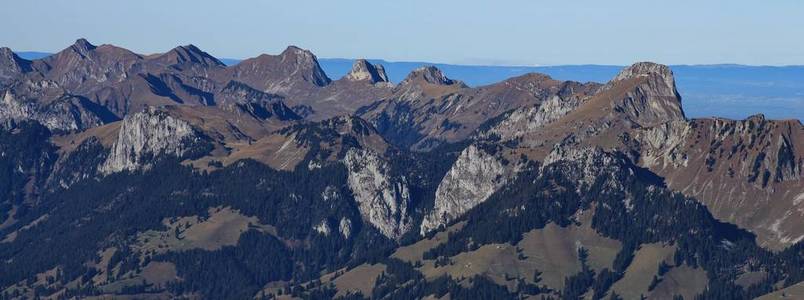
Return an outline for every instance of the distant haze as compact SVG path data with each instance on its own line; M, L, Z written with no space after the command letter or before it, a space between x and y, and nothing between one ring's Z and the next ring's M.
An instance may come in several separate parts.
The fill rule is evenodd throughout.
M634 0L593 1L521 0L498 1L456 0L431 1L421 0L397 1L214 1L210 0L136 1L83 0L78 1L5 0L0 15L0 45L19 51L33 50L55 52L82 36L96 43L111 43L142 53L164 52L177 45L193 43L218 57L252 57L262 53L277 53L291 44L312 50L320 57L381 58L396 61L431 61L457 64L490 65L546 65L587 64L628 65L637 61L653 61L665 64L710 64L733 63L756 65L804 65L804 4L795 0L761 1L737 0L694 1L688 0L647 2Z

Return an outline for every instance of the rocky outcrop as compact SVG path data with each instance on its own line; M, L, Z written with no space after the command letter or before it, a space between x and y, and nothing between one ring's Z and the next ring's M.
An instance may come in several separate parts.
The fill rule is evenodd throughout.
M411 201L407 180L403 177L392 176L389 163L373 151L355 148L351 148L342 160L349 172L348 177L348 184L358 205L359 210L364 220L371 224L387 237L393 239L398 239L412 228L411 219L408 211Z
M651 127L637 133L637 139L640 143L642 165L651 168L665 168L671 166L677 168L688 166L688 156L686 152L686 143L693 129L687 121L673 121Z
M2 88L14 81L24 74L31 71L31 62L23 59L18 56L10 49L6 47L0 47L0 88Z
M512 166L506 167L501 159L474 145L471 145L464 150L444 177L436 190L434 206L430 214L426 215L419 231L423 235L461 216L472 208L485 201L498 189L506 183L514 176L516 167Z
M294 46L290 46L280 54L281 62L285 65L294 69L294 73L302 76L305 80L314 84L317 86L324 86L330 83L331 81L320 66L315 55L311 51Z
M187 122L173 117L167 113L155 108L148 108L143 111L126 117L122 122L117 139L113 145L107 159L100 167L101 173L108 174L123 171L132 171L150 168L155 158L161 155L169 155L181 158L190 152L202 138Z
M31 120L36 121L52 130L69 131L82 130L88 128L97 126L117 120L115 116L100 106L82 97L68 95L64 95L52 101L46 105L42 105L38 102L25 99L18 99L16 95L11 91L7 90L0 101L0 122Z
M403 86L415 83L425 83L437 85L442 85L463 84L459 81L456 81L448 78L444 75L442 71L434 66L424 66L426 67L421 67L414 70L400 83L400 86Z
M623 179L623 172L628 175L634 175L633 171L629 169L624 170L623 167L629 165L624 157L608 153L597 147L576 147L572 145L560 144L555 146L553 150L544 160L541 167L542 173L548 168L560 169L560 173L567 178L575 182L577 186L577 193L582 194L586 192L588 188L594 184L599 180L605 180L604 184L607 188L614 189L622 189L620 178ZM557 165L564 162L567 165L561 166Z
M345 238L343 239L347 239L351 236L352 228L352 221L344 217L340 220L339 225L339 230L340 234Z
M368 82L372 84L383 83L389 83L389 80L382 65L374 65L364 59L359 59L354 62L351 70L349 72L344 78L351 81L359 81Z
M488 131L483 133L484 136L495 135L505 139L509 139L517 137L538 129L554 121L567 114L579 106L585 99L576 97L563 98L558 95L555 95L535 107L518 108L502 121Z
M668 66L646 62L634 64L620 72L613 80L603 87L603 91L614 90L629 87L624 96L612 102L612 107L614 111L624 114L626 119L635 124L644 127L648 127L666 122L686 119L681 106L681 97L677 91L672 72Z
M318 233L325 236L329 236L331 232L331 230L328 223L327 224L327 219L323 220L312 228Z

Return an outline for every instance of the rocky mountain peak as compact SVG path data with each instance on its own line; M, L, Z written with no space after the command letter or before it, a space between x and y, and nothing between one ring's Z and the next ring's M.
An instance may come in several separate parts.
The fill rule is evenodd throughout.
M286 55L303 55L312 56L312 55L311 51L304 49L294 45L289 45L282 53L281 55L285 56Z
M331 82L319 64L316 57L309 51L294 46L290 46L279 55L262 54L254 58L246 59L230 70L232 78L245 83L262 91L281 94L285 95L296 90L306 90L310 88L326 86Z
M348 80L353 81L367 81L373 84L378 83L389 82L389 80L382 65L374 65L364 59L359 59L354 62L351 71L344 77Z
M6 47L0 47L0 59L4 60L2 61L11 60L17 57L10 48Z
M91 51L95 49L97 47L89 42L85 38L80 38L76 40L76 41L69 49L74 51L85 56Z
M190 45L178 46L168 52L157 57L156 60L160 61L166 64L172 65L192 63L193 64L198 64L206 66L223 66L225 65L216 58L204 51L191 44Z
M624 69L611 81L601 89L616 100L612 103L614 111L625 114L625 118L631 122L643 127L651 126L667 122L686 119L681 104L681 97L677 90L672 71L668 66L649 62L639 62Z
M434 66L424 66L426 67L421 67L414 70L399 84L401 85L405 85L416 82L423 82L431 84L440 85L451 85L459 82L446 77L441 70Z
M668 66L651 62L638 62L624 69L616 76L614 80L622 80L640 76L647 76L651 74L655 74L662 77L671 79L673 78L673 74L671 70Z
M765 121L766 119L765 115L761 113L757 113L759 114L755 114L750 116L745 120L750 121L756 123L761 123Z
M311 51L290 45L280 55L282 65L302 72L306 80L318 86L324 86L330 83L331 81L320 66L316 57Z

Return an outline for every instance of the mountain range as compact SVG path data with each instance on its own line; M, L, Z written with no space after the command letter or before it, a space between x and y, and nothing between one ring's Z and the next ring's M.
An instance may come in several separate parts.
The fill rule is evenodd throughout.
M684 94L685 112L692 117L722 117L736 119L742 119L760 112L771 118L778 119L795 119L804 120L804 66L755 66L732 64L720 64L716 65L671 65L679 89ZM584 82L606 82L626 66L607 65L510 66L459 65L424 62L398 62L379 59L368 59L370 63L384 66L390 82L397 83L413 70L420 67L431 65L441 69L448 77L459 78L471 86L488 85L505 79L530 73L540 73L549 75L554 79ZM320 67L331 77L340 78L348 73L355 59L330 58L319 58ZM16 52L21 57L27 59L39 59L52 54L44 52ZM225 65L234 65L242 59L220 59Z
M673 68L645 61L621 68L605 80L570 81L540 73L525 73L488 84L469 84L431 65L416 68L397 81L387 66L363 59L354 60L346 73L334 79L311 51L291 46L279 54L264 54L229 65L193 45L179 46L164 53L143 55L112 45L95 45L82 38L58 53L30 60L0 47L0 298L127 298L478 299L747 299L801 294L804 289L804 126L796 119L774 120L758 113L742 120L688 117Z

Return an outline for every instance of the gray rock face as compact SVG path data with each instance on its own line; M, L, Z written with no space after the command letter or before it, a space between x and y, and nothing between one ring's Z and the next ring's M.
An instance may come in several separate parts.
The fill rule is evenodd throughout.
M357 203L363 219L374 226L385 236L392 239L398 239L412 228L411 218L408 212L411 200L407 182L404 177L392 177L389 163L372 151L362 149L352 148L346 154L343 161L349 171L348 178L348 184Z
M556 94L536 107L528 107L516 109L504 120L483 134L485 135L492 134L498 135L504 139L509 139L518 137L524 135L530 131L536 130L548 124L557 120L575 109L582 103L584 99L573 97L565 99Z
M636 175L635 169L628 162L625 157L609 153L598 147L567 145L556 145L553 150L545 159L541 167L543 174L552 171L556 171L577 184L576 193L584 195L588 194L591 186L598 183L607 191L624 191L625 187L621 184ZM622 200L627 210L631 210L633 206L631 202L632 196L626 191L625 196Z
M340 220L339 225L339 231L344 238L347 239L351 236L352 226L352 221L344 217Z
M108 174L125 170L130 171L149 168L154 157L161 155L170 155L181 157L190 150L191 144L201 138L193 128L186 122L173 117L163 111L153 108L148 108L143 111L126 117L122 122L116 142L112 146L109 156L100 168L101 173Z
M353 81L365 81L369 82L373 84L380 83L388 83L389 80L382 65L374 65L370 63L364 59L357 59L353 65L351 71L344 77L348 80Z
M650 169L672 167L674 168L687 167L688 163L688 157L685 151L686 144L689 136L692 132L692 128L687 121L673 121L652 127L639 132L636 139L641 142L642 164Z
M331 230L327 222L327 220L323 220L312 228L318 233L325 236L329 236L331 232Z
M0 122L4 123L10 121L34 120L38 122L52 130L60 130L67 131L80 130L100 125L105 123L101 117L95 114L90 106L95 106L86 99L65 95L53 101L46 105L41 105L37 102L17 98L14 93L10 91L6 91L3 95L0 101ZM47 83L45 81L38 83Z
M604 91L612 89L624 81L631 80L637 80L635 88L629 90L623 98L612 102L612 108L616 111L625 114L628 120L642 127L647 127L675 120L685 120L686 118L681 106L681 98L677 91L672 72L668 66L647 62L634 64L620 72L613 80L603 87Z
M3 87L21 76L25 73L31 71L31 65L30 61L25 60L19 57L10 49L6 47L0 47L0 87Z
M555 146L553 150L544 160L542 166L542 170L558 162L565 162L571 164L572 168L562 168L562 173L569 178L579 183L577 193L583 193L585 189L593 184L600 178L608 174L606 184L610 188L620 188L619 181L611 179L618 178L618 173L623 171L622 166L626 165L625 159L610 154L597 147L576 147L560 144ZM629 172L632 176L633 172L629 170Z
M665 79L665 86L675 87L672 70L668 66L650 62L638 62L624 69L616 75L613 81L625 80L630 78L642 76L648 76L651 74L656 74Z
M485 201L498 189L506 183L514 176L516 167L506 168L500 159L471 144L463 151L437 188L434 207L432 212L425 216L419 232L423 235L461 216L472 208Z

